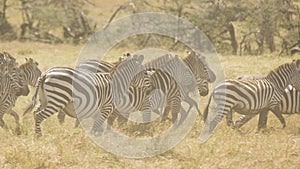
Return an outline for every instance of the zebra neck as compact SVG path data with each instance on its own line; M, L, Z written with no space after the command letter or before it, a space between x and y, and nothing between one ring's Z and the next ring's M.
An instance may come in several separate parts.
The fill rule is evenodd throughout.
M289 84L289 77L286 77L286 75L282 75L279 71L271 71L267 76L267 78L274 86L276 90L280 91L281 94L282 92L283 94L285 87L286 89Z

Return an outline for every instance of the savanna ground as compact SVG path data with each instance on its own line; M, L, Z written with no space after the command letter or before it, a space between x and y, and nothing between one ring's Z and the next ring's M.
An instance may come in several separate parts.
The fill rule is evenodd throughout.
M225 118L221 123L216 130L214 135L204 144L198 144L198 138L203 127L203 123L199 117L190 133L174 148L164 153L154 157L142 159L130 159L114 155L105 151L99 147L89 139L81 128L74 129L74 119L67 118L63 126L59 124L55 115L42 123L43 136L39 139L35 139L34 134L34 122L32 114L29 114L27 118L21 120L22 126L22 134L18 136L11 130L15 127L13 117L6 115L4 119L11 129L8 131L0 128L0 146L2 149L0 152L0 168L279 168L299 168L300 164L300 120L298 115L286 116L287 127L282 130L279 122L270 112L267 131L256 133L258 116L244 126L240 132L235 131L226 126ZM19 63L23 63L25 57L30 57L39 62L39 66L43 71L54 66L74 66L82 46L76 46L63 44L57 45L53 45L37 43L23 43L22 42L0 42L0 51L7 51L17 58ZM227 78L234 78L238 75L253 73L266 73L270 70L280 65L299 57L267 55L260 56L220 56L220 60ZM16 104L15 110L20 116L30 102L34 89L32 88L30 96L24 97L20 97ZM107 59L111 61L115 61L117 57L129 50L121 50L110 53ZM202 112L207 102L207 97L200 101L200 108Z

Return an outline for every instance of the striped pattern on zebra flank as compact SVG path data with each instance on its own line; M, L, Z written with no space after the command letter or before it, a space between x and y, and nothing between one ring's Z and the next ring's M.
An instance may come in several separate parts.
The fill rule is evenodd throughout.
M278 119L279 119L283 126L283 129L286 125L284 120L283 120L279 117L276 114L300 114L300 92L290 85L284 90L279 105L274 108L270 109L275 114ZM242 127L245 123L246 123L254 116L244 115L240 116L235 122L235 127L238 128ZM258 128L266 128L267 120L267 112L266 115L262 116L259 117L259 121ZM269 110L269 109L267 110L268 112Z
M227 124L231 125L232 121L231 113L234 111L244 114L258 113L259 110L262 110L276 107L278 105L285 88L290 84L297 89L300 89L300 59L289 64L284 64L269 73L265 79L257 80L226 80L218 84L214 89L204 113L205 128L201 134L200 139L205 142L211 135L215 128L225 115L227 115ZM217 113L215 117L209 123L207 120L208 112L208 108L212 98L212 96L217 106ZM283 116L280 113L279 116Z

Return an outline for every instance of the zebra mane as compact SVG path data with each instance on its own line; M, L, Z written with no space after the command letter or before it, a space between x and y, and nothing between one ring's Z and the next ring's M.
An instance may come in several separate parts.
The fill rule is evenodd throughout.
M28 67L32 65L38 66L38 62L35 61L31 58L25 58L26 62L20 65L19 68L21 69L25 69L23 68Z
M134 55L132 56L128 56L121 61L115 64L112 68L109 73L112 74L114 74L119 68L119 70L124 68L128 66L130 64L134 62L136 62L140 64L142 64L143 60L144 60L144 56L142 55Z
M145 67L148 68L158 68L170 61L179 56L175 55L174 57L174 55L167 53L169 54L166 54L150 61L144 64Z

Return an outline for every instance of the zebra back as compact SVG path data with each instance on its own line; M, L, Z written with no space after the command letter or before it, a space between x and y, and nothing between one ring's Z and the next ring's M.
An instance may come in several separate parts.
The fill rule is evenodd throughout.
M105 61L92 60L88 60L82 63L77 66L76 65L76 69L84 71L99 72L108 72L112 69L114 65L110 63Z
M144 64L144 67L147 68L159 68L163 67L166 63L174 59L175 59L176 56L173 55L168 53L169 54L166 54L150 61Z
M182 95L186 95L187 93L195 90L196 86L196 81L192 71L187 66L178 56L176 56L169 54L167 54L160 57L145 64L144 63L145 68L156 68L161 69L169 74L174 77L178 84Z

